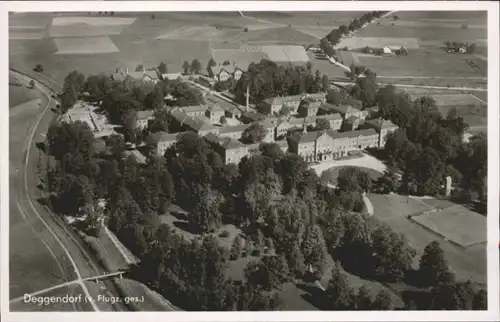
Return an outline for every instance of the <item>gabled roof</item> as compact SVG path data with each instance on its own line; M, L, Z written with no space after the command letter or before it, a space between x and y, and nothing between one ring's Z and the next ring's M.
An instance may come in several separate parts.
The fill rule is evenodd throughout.
M179 79L177 78L182 77L182 74L181 73L165 73L161 75L162 77L162 79L167 79L172 80Z
M151 137L157 142L167 142L176 141L179 133L169 133L164 131L160 131L160 132L151 133Z
M129 77L135 80L142 80L144 78L145 74L145 72L141 71L133 71L135 72L130 72L126 75Z
M337 120L337 119L341 120L342 119L342 115L341 117L340 113L334 113L332 114L322 115L314 117L316 118L316 120L320 119L331 120Z
M269 98L263 101L271 105L280 105L287 102L302 101L303 97L302 95L295 95L291 96L280 96Z
M274 128L275 126L270 120L266 119L258 122L263 126L263 127L268 129L269 128Z
M392 128L397 128L399 127L391 122L391 121L383 119L373 119L365 122L366 124L375 128L378 130Z
M154 80L158 80L159 78L158 72L154 70L146 70L144 74L145 76L149 76L150 78Z
M222 138L221 141L220 145L226 150L231 149L242 148L246 146L237 140L230 138Z
M122 82L123 81L126 79L126 75L124 75L121 73L113 73L112 72L111 77L113 80Z
M293 133L291 137L291 140L295 141L298 143L310 143L316 141L316 139L324 132L318 131L313 131L309 132L305 132L307 133L299 132Z
M219 104L212 104L208 107L208 111L213 112L218 112L216 111L222 112L226 111L220 106L222 105Z
M256 112L249 111L251 112L243 112L241 115L244 117L246 117L254 121L264 120L266 117L266 116L260 113Z
M192 105L188 106L182 107L179 109L185 113L202 112L206 111L208 108L208 106L206 105Z
M147 119L154 116L154 111L150 110L145 110L147 111L138 111L137 114L137 119L139 120L143 119Z
M342 132L338 132L333 130L329 130L328 133L331 137L335 139L336 138L340 139L345 138L353 138L361 136L367 136L378 135L376 131L373 129L362 129L364 130L359 130Z
M226 65L219 64L215 66L210 67L211 70L214 75L219 75L222 71L226 71L227 73L232 74L236 72L237 70L241 70L241 68L231 63Z
M159 78L157 72L153 70L150 70L146 71L138 71L130 72L126 75L135 80L142 80L146 77L148 77L154 80L156 80Z
M318 108L321 106L322 102L311 98L306 98L301 105L301 108L311 109L314 108Z
M229 126L221 127L220 129L220 133L231 133L242 132L250 126L250 124L239 124L241 125Z
M203 138L207 141L213 144L219 144L220 142L220 138L214 134L212 133L207 133Z
M305 95L305 97L314 100L320 100L325 98L326 97L326 93L320 92L318 93L309 93Z
M360 112L360 110L356 108L349 105L338 105L340 106L335 106L332 108L342 114L351 113L355 113Z

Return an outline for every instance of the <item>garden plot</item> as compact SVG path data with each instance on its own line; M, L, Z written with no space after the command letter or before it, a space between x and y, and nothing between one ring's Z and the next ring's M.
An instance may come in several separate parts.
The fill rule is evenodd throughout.
M471 211L465 207L460 205L455 205L444 209L427 212L423 214L412 216L412 220L435 233L445 239L464 248L487 242L487 222L486 217Z
M65 54L94 54L115 53L120 51L109 37L86 37L84 38L59 38L53 39L56 44L58 51L55 53L60 55Z

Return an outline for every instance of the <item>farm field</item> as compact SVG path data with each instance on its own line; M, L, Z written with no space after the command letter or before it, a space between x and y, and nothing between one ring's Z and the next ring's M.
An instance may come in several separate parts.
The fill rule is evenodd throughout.
M243 12L244 16L251 17L279 24L292 25L292 27L303 26L328 26L334 28L344 24L348 24L353 19L362 15L366 11L338 11L332 12L324 11L320 12L316 11L312 11L308 12Z
M417 252L414 263L416 269L418 266L418 262L426 245L435 240L439 242L449 263L459 279L470 279L480 283L486 283L487 279L486 272L486 250L485 245L477 245L464 249L444 240L434 233L407 218L407 215L416 214L433 208L425 203L426 200L415 200L409 197L392 194L390 195L368 194L374 208L374 216L385 222L397 233L404 234L410 244Z
M422 76L409 77L391 76L377 76L377 81L381 83L388 84L416 85L423 86L457 87L478 88L483 89L487 89L487 82L486 78L480 77L451 77L453 76L438 77L428 76L430 77ZM447 92L460 93L460 90L453 90L451 89ZM472 91L473 94L482 93L479 91Z
M83 71L86 75L113 72L117 67L133 69L140 64L149 67L157 66L162 61L167 64L170 72L180 72L184 60L192 61L196 57L205 67L210 57L212 48L237 48L242 43L267 44L278 43L301 44L318 42L315 37L287 27L264 29L274 25L257 21L251 18L242 17L236 13L211 13L205 14L181 13L156 14L153 20L150 14L139 14L130 19L130 14L117 14L113 17L76 17L68 15L57 15L54 19L57 23L53 24L50 15L45 14L33 16L35 21L25 22L31 19L31 15L20 14L11 16L11 25L22 26L26 25L45 29L45 33L52 28L65 28L58 31L62 37L35 39L20 39L14 36L9 42L9 53L11 65L27 70L33 69L36 64L43 64L45 75L61 82L68 73L76 69ZM244 26L252 26L247 33L243 31ZM119 35L113 28L123 28ZM74 30L63 35L66 29ZM82 29L93 29L91 33ZM81 22L87 27L81 29Z
M23 86L9 86L9 108L17 107L18 111L24 109L20 105L35 100L45 98L38 91L30 90Z
M380 20L379 24L373 24L368 27L361 30L356 35L360 37L414 37L424 41L428 40L433 41L456 41L473 42L478 43L479 41L487 38L487 18L485 12L473 12L469 15L470 12L444 11L428 12L418 11L414 12L402 11ZM399 18L395 22L394 15Z
M383 76L400 77L455 77L459 79L462 77L486 77L487 70L474 68L468 64L466 60L475 62L479 59L473 55L465 54L448 54L443 50L439 49L421 48L422 49L410 50L407 56L370 57L365 55L358 57L361 64ZM415 78L418 83L421 79ZM453 82L451 82L450 86L453 86Z
M74 38L57 38L54 40L58 49L59 50L55 53L59 55L64 54L99 54L114 53L120 51L114 44L108 36L104 36L102 37L92 37L82 38L78 37Z

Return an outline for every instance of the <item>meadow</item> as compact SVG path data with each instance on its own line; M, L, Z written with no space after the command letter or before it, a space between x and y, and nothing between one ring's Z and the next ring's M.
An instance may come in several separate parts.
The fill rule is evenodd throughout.
M245 16L264 20L278 24L290 25L294 27L307 25L314 26L326 26L334 28L343 24L348 25L351 20L360 16L367 11L325 11L287 12L283 11L277 12L257 12L243 12Z
M410 78L415 77L454 77L458 79L462 77L485 77L486 70L479 70L469 65L466 60L476 61L479 60L476 56L469 54L448 54L443 50L436 48L421 48L419 49L409 50L408 56L395 56L373 57L365 55L358 57L362 65L375 71L378 75L385 76L395 76L403 78L406 77ZM415 82L419 82L419 78L415 78ZM451 80L449 85L454 86Z
M486 236L486 217L473 212L461 205L456 205L434 212L425 213L420 215L412 216L411 219L426 228L438 234L447 240L463 247L467 247L478 244L485 243L487 239Z
M41 108L47 103L46 98L34 91L25 87L9 86L10 115L9 120L9 163L10 167L9 176L9 199L10 203L9 222L10 227L9 244L10 298L15 298L27 293L48 287L66 281L66 277L71 277L74 273L68 261L63 261L64 253L50 233L40 221L28 217L24 209L29 209L30 205L21 195L22 187L20 177L23 173L20 169L23 167L24 149L28 132Z
M418 262L426 245L434 240L439 242L444 252L446 258L456 274L458 278L463 280L470 279L479 283L486 283L487 279L486 270L486 250L485 245L478 245L469 247L465 249L447 241L440 237L435 233L411 220L407 216L430 210L434 207L426 204L426 200L416 200L406 196L391 194L392 195L368 194L374 208L374 216L388 224L395 232L405 235L409 243L417 252L414 263L414 268L418 268Z

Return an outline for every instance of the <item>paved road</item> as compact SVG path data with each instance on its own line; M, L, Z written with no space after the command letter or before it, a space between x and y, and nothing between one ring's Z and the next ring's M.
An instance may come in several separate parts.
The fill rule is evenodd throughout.
M350 166L364 167L383 173L386 169L385 164L381 161L372 156L364 153L362 157L355 158L342 160L335 160L322 162L318 164L311 165L311 168L316 171L317 174L320 178L324 171L337 167Z
M54 214L35 200L41 195L36 185L37 185L37 176L36 172L37 164L37 160L34 156L38 153L37 148L33 141L37 138L41 138L47 131L54 114L49 110L54 107L56 103L51 97L52 91L43 85L37 82L37 88L47 96L48 104L46 105L28 134L25 146L20 146L18 152L25 154L24 164L18 175L20 191L18 191L20 203L24 214L31 222L37 222L42 224L54 239L58 247L62 249L66 260L70 263L73 270L71 274L67 273L66 279L69 281L73 279L77 280L85 295L96 299L97 295L95 292L90 292L88 287L82 280L83 278L103 274L105 270L101 267L93 256L87 249L85 244L73 230L69 228L61 217ZM110 304L100 303L98 304L91 304L94 311L105 311L128 310L123 304ZM98 291L108 294L119 294L112 282L105 283L107 290ZM26 76L16 73L21 78L29 80ZM16 309L22 312L22 306L17 306Z

